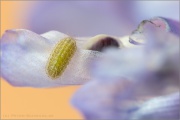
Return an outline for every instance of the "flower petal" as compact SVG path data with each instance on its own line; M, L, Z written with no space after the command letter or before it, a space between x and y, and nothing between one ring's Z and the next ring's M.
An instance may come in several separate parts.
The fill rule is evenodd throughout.
M131 100L128 95L128 97L126 97L126 94L124 94L131 84L131 82L125 79L113 80L114 79L107 81L99 81L94 79L83 86L73 95L71 102L73 105L75 107L81 112L86 120L105 119L120 119L124 120L124 118L123 118L126 107L125 103L121 104L122 101L119 99L128 100L125 102L134 103L138 101ZM121 99L117 96L122 95Z
M166 117L169 119L178 119L179 115L179 75L179 39L177 36L158 28L153 26L147 26L146 30L144 34L146 43L145 45L133 48L123 49L110 49L106 51L102 58L100 58L92 63L91 73L93 77L92 80L80 88L75 94L72 99L72 104L84 115L85 119L89 120L100 119L118 119L127 120L136 118L141 120L155 118L155 120L162 119ZM166 96L174 93L177 92L175 98L171 96ZM151 106L150 110L146 110ZM168 115L165 111L169 111ZM159 96L163 96L161 99ZM154 98L156 99L154 104ZM160 114L158 115L157 110ZM167 104L170 106L165 106Z
M68 66L61 77L57 78L57 80L51 80L46 73L46 67L47 61L51 52L55 45L59 40L63 38L68 35L60 33L56 31L52 31L44 34L41 36L37 34L27 30L18 29L16 30L9 30L3 35L1 43L1 74L3 78L8 81L11 85L16 86L42 87L51 87L67 85L73 85L82 84L88 81L90 78L88 71L85 66L88 62L88 59L90 59L100 55L100 53L98 52L87 50L82 50L81 48L82 42L83 44L82 40L77 40L77 45L78 49L74 56L71 60Z
M148 24L152 24L152 26L159 28L161 28L163 31L172 33L173 34L177 36L179 36L180 32L179 22L168 18L159 17L155 17L153 18L148 20L144 20L138 25L137 29L133 31L129 38L130 38L129 42L136 45L140 45L144 43L145 40L144 31L148 28L146 27L150 25Z
M159 119L170 120L168 119L178 120L180 115L179 110L180 110L179 105L180 96L179 98L179 92L170 95L158 97L149 96L148 98L142 99L143 98L136 99L134 95L129 90L131 87L131 82L126 79L122 78L118 80L104 81L93 80L81 87L74 95L71 101L71 102L75 108L76 107L83 115L86 120L103 119L110 119L135 120L133 119L142 120L161 120Z
M180 101L180 96L179 92L171 95L161 97L157 97L147 101L140 105L138 109L133 113L131 114L130 119L147 120L179 120L180 116Z

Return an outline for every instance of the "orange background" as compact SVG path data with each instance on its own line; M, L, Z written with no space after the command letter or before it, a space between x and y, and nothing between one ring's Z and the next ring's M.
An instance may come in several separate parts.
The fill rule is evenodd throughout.
M64 87L54 88L42 89L32 88L14 87L10 85L4 80L1 77L1 119L82 119L82 118L79 112L74 109L70 104L70 100L73 93L81 86L76 86ZM1 1L1 35L8 29L19 28L28 29L28 25L26 23L28 10L31 9L36 2L24 1Z

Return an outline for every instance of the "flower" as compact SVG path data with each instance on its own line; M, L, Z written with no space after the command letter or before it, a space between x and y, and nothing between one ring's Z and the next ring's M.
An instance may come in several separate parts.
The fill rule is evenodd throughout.
M133 34L139 34L143 36L143 44L137 44L130 41L129 36L123 37L122 38L112 37L105 39L103 39L108 36L96 36L90 39L88 38L75 38L77 46L77 51L69 63L67 67L61 76L55 80L51 80L46 73L46 66L48 59L51 54L54 47L58 42L68 36L56 31L52 31L39 35L31 31L19 29L11 30L6 31L2 38L1 51L1 65L2 75L11 85L16 86L41 87L54 87L66 85L74 85L87 83L80 88L74 95L71 102L83 114L85 119L89 120L100 119L121 119L126 120L133 119L137 119L141 120L146 119L151 119L155 120L162 119L179 119L179 106L178 108L180 98L179 95L179 63L179 38L177 35L179 29L173 31L169 23L164 24L164 19L160 19L160 24L166 27L158 27L159 23L146 21L145 24L141 24L144 29L137 29ZM132 38L138 42L137 36ZM102 39L96 39L100 37L104 37ZM87 39L90 41L85 43ZM169 103L167 106L164 104Z
M142 120L146 119L151 120L161 120L159 119L170 120L168 119L178 120L180 116L179 111L180 110L179 105L180 96L179 95L179 61L179 38L176 34L165 31L164 29L160 28L153 24L149 22L146 26L142 33L140 33L144 35L144 45L138 45L139 47L120 49L110 49L105 52L103 58L100 58L92 63L91 73L93 77L92 76L92 80L80 88L74 95L71 102L73 106L79 110L83 114L85 119L89 120L100 119L112 119L131 120L135 119Z
M1 44L1 76L8 82L13 86L30 87L53 87L69 85L76 85L85 83L91 79L89 72L86 66L91 59L101 56L101 52L84 49L83 46L85 45L88 38L75 38L77 46L77 51L64 72L60 77L55 80L51 80L46 73L46 65L49 57L54 47L58 42L60 40L68 36L57 31L50 31L41 35L35 33L28 30L18 29L12 30L7 30L2 37ZM131 44L126 42L128 42L128 37L122 39L124 44L125 42L127 47ZM102 44L101 42L96 44ZM119 41L118 37L116 40ZM105 45L101 45L102 47Z

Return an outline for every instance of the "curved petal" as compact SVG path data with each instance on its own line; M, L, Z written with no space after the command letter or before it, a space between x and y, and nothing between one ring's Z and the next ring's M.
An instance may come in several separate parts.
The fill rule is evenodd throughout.
M138 108L133 114L132 112L130 119L147 120L171 120L179 120L180 116L180 101L180 96L179 92L171 95L160 97L154 98L145 102L139 106L139 110Z
M148 20L144 20L138 25L137 29L133 31L129 38L130 38L130 43L137 45L141 45L145 43L145 38L144 34L143 34L149 25L151 24L153 27L160 28L165 32L169 32L177 36L179 36L180 32L180 30L179 21L176 21L168 18L160 17L155 17L153 18Z
M71 60L68 66L62 75L56 80L51 80L46 73L46 67L47 61L52 50L55 45L58 41L68 35L66 35L56 31L51 31L42 35L42 36L27 30L18 29L16 30L9 30L3 35L1 43L1 74L3 78L8 81L11 85L16 86L42 87L52 87L66 85L71 85L82 84L88 81L90 78L88 71L85 66L87 64L89 59L99 56L100 54L99 52L87 50L83 50L81 49L81 45L83 44L82 40L76 40L78 49L77 51Z
M159 119L170 120L168 119L178 120L180 116L179 109L180 111L179 105L180 95L179 97L179 92L169 95L165 96L157 97L150 96L147 98L136 99L134 95L129 90L130 87L131 89L131 82L125 79L122 78L118 80L104 81L93 80L81 87L74 95L71 102L73 105L75 107L81 112L86 120L103 119L110 119L131 120L161 120Z
M138 102L132 100L125 94L124 94L131 84L131 82L125 79L122 78L118 80L111 79L113 80L106 81L108 80L102 81L104 80L99 81L94 79L83 86L73 95L71 103L75 107L81 112L86 120L105 119L120 119L125 120L124 117L125 117L123 112L125 112L125 110L128 104L125 104L125 102L121 104L122 100L120 99L122 99L129 103L133 103L131 104ZM118 95L122 95L122 97L118 99Z

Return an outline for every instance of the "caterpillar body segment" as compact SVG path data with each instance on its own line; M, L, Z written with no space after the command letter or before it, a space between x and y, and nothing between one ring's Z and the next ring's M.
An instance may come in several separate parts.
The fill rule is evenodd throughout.
M73 38L69 37L65 38L57 43L57 44L50 55L49 59L47 63L46 69L48 76L52 78L53 79L55 79L62 75L75 53L77 49L76 42Z

